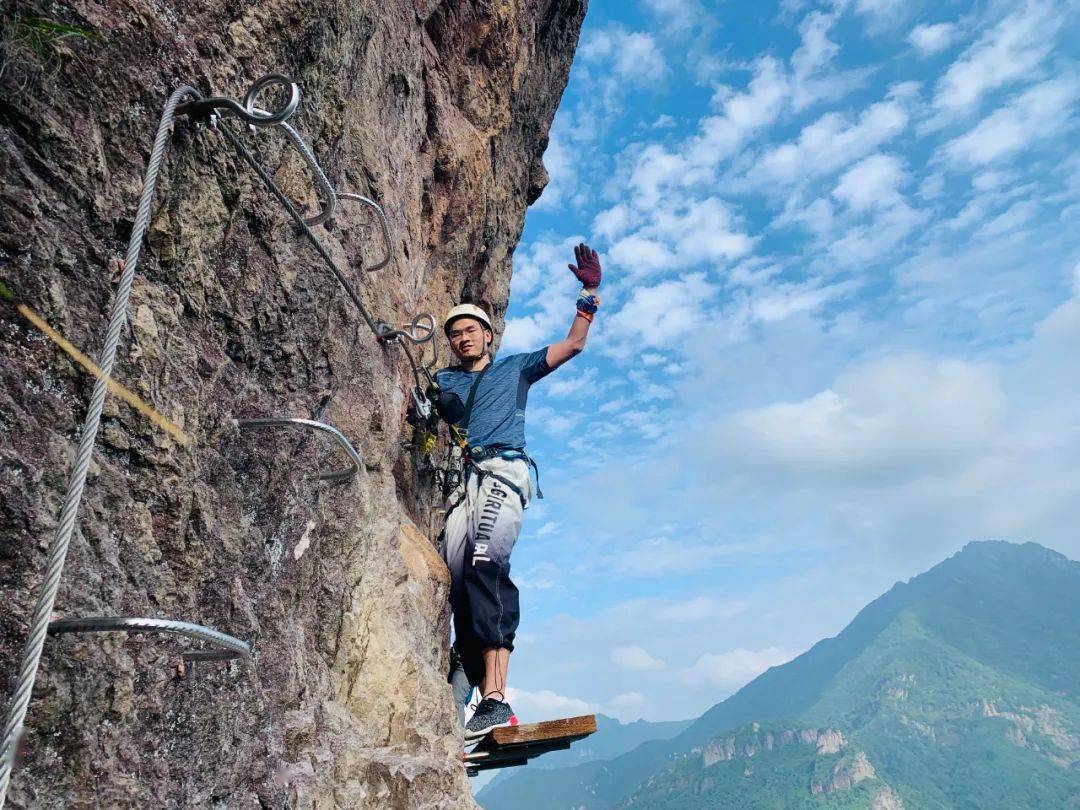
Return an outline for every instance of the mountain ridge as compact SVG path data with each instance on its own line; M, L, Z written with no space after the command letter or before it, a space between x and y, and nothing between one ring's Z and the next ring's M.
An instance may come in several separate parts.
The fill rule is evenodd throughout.
M680 734L668 741L653 741L612 760L589 762L564 772L522 773L500 787L508 797L513 790L518 807L529 808L532 795L545 795L556 801L543 806L613 807L629 799L638 785L695 755L701 761L703 749L717 736L752 723L762 724L811 713L845 670L850 670L880 640L890 641L887 631L895 627L906 656L930 639L947 638L949 650L942 652L943 667L968 659L1003 678L1025 684L1029 692L1053 696L1071 707L1076 702L1076 657L1080 644L1076 611L1064 597L1080 588L1080 564L1034 543L1016 544L999 541L972 542L933 568L893 587L862 609L838 635L822 640L791 662L768 670L733 695L709 709ZM490 810L509 806L494 790L483 805ZM812 715L824 725L835 706ZM1055 643L1034 643L1056 630ZM1018 643L1029 653L1021 657L1014 653ZM634 806L667 806L643 803L639 796ZM1030 610L1009 609L1020 603ZM910 626L912 621L921 629L921 635Z

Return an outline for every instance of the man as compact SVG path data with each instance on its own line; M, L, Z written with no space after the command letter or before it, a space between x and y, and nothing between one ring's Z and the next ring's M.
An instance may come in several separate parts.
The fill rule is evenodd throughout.
M479 687L482 698L466 727L466 739L481 737L493 728L518 724L506 697L508 665L519 617L518 589L510 579L510 554L521 528L523 514L532 496L531 461L525 452L524 415L529 387L581 352L599 302L596 292L602 277L597 253L583 244L575 248L576 263L568 266L583 285L567 338L538 351L492 360L489 351L494 336L489 316L477 306L466 303L449 311L443 327L458 363L435 374L440 393L436 407L440 415L466 436L464 476L453 497L439 544L452 576L451 599L455 632L455 672L451 675L460 712L474 687Z

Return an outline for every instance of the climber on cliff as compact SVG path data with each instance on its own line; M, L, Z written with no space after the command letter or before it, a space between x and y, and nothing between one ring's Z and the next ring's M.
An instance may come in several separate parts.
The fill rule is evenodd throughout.
M533 494L530 469L536 467L525 452L524 414L529 387L584 350L589 328L600 303L596 291L602 278L598 254L583 244L575 248L576 263L568 266L583 286L567 338L543 349L493 360L489 350L494 337L490 318L480 307L466 303L452 309L444 320L444 330L458 363L435 374L439 390L436 409L463 445L464 475L452 499L439 545L452 576L451 597L455 634L452 680L460 709L476 686L482 698L466 727L466 739L481 737L493 728L518 724L506 697L508 664L519 619L518 589L510 579L510 554L522 526L523 514Z

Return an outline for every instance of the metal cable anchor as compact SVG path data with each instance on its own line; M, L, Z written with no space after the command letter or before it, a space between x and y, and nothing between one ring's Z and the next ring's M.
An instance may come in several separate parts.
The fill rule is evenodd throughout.
M204 97L181 104L176 109L176 115L186 115L213 123L219 118L234 117L253 127L263 127L281 124L291 117L297 109L300 99L299 86L289 78L281 74L268 74L255 82L248 90L241 104L230 98L224 97ZM267 88L274 85L285 88L288 92L288 100L279 108L271 112L255 108L255 100L260 93Z
M436 322L433 315L421 312L410 321L396 328L392 325L384 322L378 322L378 338L385 341L393 341L400 338L404 338L415 344L419 345L431 341L436 331Z

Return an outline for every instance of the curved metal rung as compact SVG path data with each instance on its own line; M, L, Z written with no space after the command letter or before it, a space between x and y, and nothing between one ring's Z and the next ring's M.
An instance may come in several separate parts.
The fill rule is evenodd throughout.
M297 109L300 99L299 86L289 78L281 74L269 74L259 79L250 87L245 95L242 103L226 97L205 97L178 105L175 112L198 118L207 118L233 116L252 126L263 127L281 124L291 117ZM262 91L274 85L286 88L289 95L282 107L270 112L255 108L255 100Z
M252 654L251 644L211 628L187 622L161 619L134 617L84 617L57 620L49 623L48 634L55 635L70 633L101 632L159 632L188 638L215 646L219 649L188 651L181 654L184 661L218 661L238 659L250 659Z
M319 479L328 481L339 482L352 478L359 470L363 463L361 456L341 431L330 425L309 419L282 417L261 418L240 420L234 420L240 429L257 428L292 425L308 427L328 434L335 438L349 457L352 463L350 467L320 474Z
M337 195L338 199L354 200L368 206L374 210L379 220L382 232L385 250L385 255L381 261L372 266L364 269L370 272L378 271L389 264L392 258L392 247L389 226L382 208L379 204L369 198L355 193L338 191Z
M282 122L277 125L283 130L300 153L309 167L326 200L321 211L313 217L305 218L304 222L310 226L322 224L333 215L337 202L337 195L332 185L317 160L313 152L294 127L286 122ZM258 114L270 114L257 107L253 111Z

